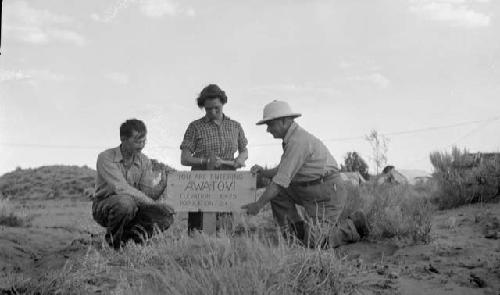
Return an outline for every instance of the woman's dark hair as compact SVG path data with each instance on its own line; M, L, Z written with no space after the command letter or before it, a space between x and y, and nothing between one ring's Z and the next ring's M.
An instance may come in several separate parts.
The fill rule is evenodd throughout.
M147 130L145 125L143 121L136 119L129 119L122 123L120 127L120 137L130 138L132 135L134 130L140 134L146 134Z
M204 88L203 89L200 93L197 99L197 104L199 108L203 108L206 100L209 99L207 100L218 98L223 105L227 103L227 97L225 93L222 89L220 89L218 85L214 84L210 84Z

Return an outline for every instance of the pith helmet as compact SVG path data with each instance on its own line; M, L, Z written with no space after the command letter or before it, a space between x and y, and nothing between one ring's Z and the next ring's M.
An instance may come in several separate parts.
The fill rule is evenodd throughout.
M301 114L292 112L292 111L288 103L283 101L281 101L275 100L265 106L263 112L263 119L259 121L255 124L260 125L261 125L269 121L280 118L285 117L297 117L301 116Z

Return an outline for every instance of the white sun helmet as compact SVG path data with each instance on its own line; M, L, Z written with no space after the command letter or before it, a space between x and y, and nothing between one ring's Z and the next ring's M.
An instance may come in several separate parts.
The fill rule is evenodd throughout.
M287 117L297 117L301 116L301 114L292 112L292 111L288 103L283 101L281 101L275 100L265 106L263 112L263 119L257 122L256 124L259 125L265 124L267 122L278 118Z

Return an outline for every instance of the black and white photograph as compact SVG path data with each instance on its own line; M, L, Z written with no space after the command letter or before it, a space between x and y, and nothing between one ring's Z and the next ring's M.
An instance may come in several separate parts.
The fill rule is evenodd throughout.
M311 294L500 295L500 0L0 0L0 294L186 294L209 295Z

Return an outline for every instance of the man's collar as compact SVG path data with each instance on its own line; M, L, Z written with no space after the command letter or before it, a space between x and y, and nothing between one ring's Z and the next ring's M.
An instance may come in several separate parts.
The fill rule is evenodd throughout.
M123 155L121 151L121 145L115 148L115 153L113 161L116 163L119 163L123 161ZM138 155L134 155L133 158L133 162L134 164L139 166L140 164L140 160Z
M292 135L299 126L296 122L292 122L292 123L287 131L287 132L283 140L283 143L286 144L289 140Z
M116 148L115 149L114 157L113 161L116 163L118 163L122 161L123 160L123 156L121 150L121 145Z

